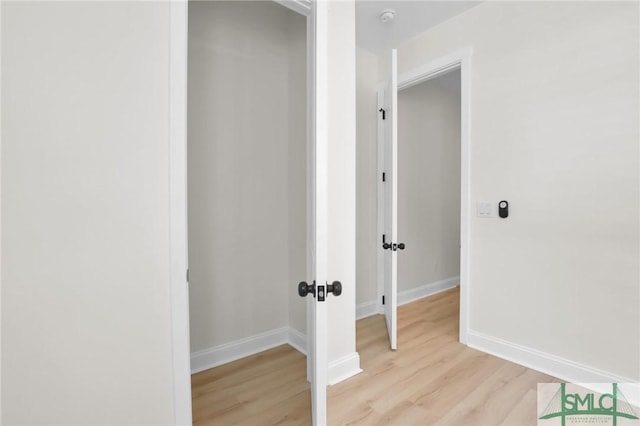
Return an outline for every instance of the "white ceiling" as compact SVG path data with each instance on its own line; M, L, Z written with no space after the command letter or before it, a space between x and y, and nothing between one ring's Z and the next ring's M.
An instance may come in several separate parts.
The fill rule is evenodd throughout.
M356 42L358 46L377 54L394 47L403 42L454 16L459 14L480 3L480 1L466 1L450 0L446 1L420 0L409 1L405 0L356 0ZM394 9L396 13L395 19L391 22L381 23L379 16L381 11L386 9Z

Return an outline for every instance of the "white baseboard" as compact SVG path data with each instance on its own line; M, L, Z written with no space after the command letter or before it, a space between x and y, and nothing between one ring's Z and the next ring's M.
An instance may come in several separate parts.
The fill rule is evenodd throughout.
M359 354L355 352L329 363L328 370L328 384L332 385L340 382L361 372ZM306 336L294 329L289 329L289 344L303 354L306 355Z
M295 349L301 353L306 356L307 352L307 348L306 335L294 329L289 327L288 330L288 339L287 343Z
M192 374L240 359L281 345L289 343L289 337L291 329L288 326L277 329L203 350L195 352L191 354L191 370Z
M398 299L397 301L398 305L402 305L427 297L441 292L456 287L460 282L460 277L458 276L434 282L412 289L404 291L398 293Z
M231 362L284 344L288 344L306 356L307 341L305 335L290 327L284 327L211 348L191 353L191 370L193 374ZM357 351L330 363L328 367L328 382L331 386L361 372L359 356Z
M473 348L560 379L572 383L579 383L598 392L597 386L589 386L589 384L618 383L630 384L629 391L624 394L630 403L636 406L640 406L640 385L634 381L617 375L584 365L553 355L470 330L467 335L467 345Z
M368 302L362 303L356 306L356 320L368 317L374 315L378 313L377 309L377 305L376 301L372 301Z
M350 354L329 363L328 372L328 384L333 385L338 383L362 372L360 365L360 360L359 355L356 351Z
M398 298L397 302L398 306L410 303L417 300L442 292L455 287L460 284L460 278L458 276L434 282L412 289L403 291L398 293ZM356 305L356 319L358 320L383 312L378 310L379 304L375 301L370 301Z

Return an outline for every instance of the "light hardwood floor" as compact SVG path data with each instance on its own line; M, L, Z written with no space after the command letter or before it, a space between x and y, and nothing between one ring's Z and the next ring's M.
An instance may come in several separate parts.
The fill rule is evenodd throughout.
M329 424L334 426L351 425L458 425L462 426L517 425L536 425L536 388L538 382L558 382L552 377L474 350L458 343L458 314L459 292L457 288L399 307L398 351L389 351L384 316L377 315L357 321L357 349L360 355L363 373L328 389ZM310 425L309 387L306 378L305 357L287 344L244 359L194 375L192 381L194 425Z

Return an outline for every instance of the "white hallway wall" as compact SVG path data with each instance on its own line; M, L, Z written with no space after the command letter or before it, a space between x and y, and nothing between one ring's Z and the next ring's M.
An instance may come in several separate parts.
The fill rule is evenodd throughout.
M473 48L471 83L471 209L479 201L490 201L495 207L501 198L510 201L510 216L507 220L471 218L471 290L470 327L483 340L508 343L580 364L595 372L602 371L621 379L640 380L639 187L639 7L638 3L586 2L486 2L399 46L399 72L405 72L467 46Z
M144 2L2 2L1 40L2 58L2 262L2 424L169 424L174 422L171 340L169 245L169 95L169 4Z
M305 301L297 295L297 282L306 279L306 71L305 18L273 2L191 2L189 18L189 111L188 115L190 304L192 352L208 349L288 326L305 333Z
M377 166L377 97L376 92L378 84L378 60L377 56L361 48L356 48L357 119L357 154L356 158L357 184L357 218L356 222L357 248L356 258L357 266L357 277L356 301L358 305L377 300L377 249L378 245L377 228L377 194L376 181L378 177Z

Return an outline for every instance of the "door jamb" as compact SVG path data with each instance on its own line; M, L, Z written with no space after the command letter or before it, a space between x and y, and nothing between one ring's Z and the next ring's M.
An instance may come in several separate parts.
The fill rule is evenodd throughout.
M187 228L187 117L188 13L188 0L172 0L169 7L169 109L168 113L169 131L169 198L170 288L169 303L171 319L171 338L174 413L175 425L192 425L190 348L189 333L189 297L187 275L188 261ZM315 128L314 124L315 110L314 64L315 34L312 27L313 15L310 0L273 0L278 3L306 17L307 27L307 165L315 165L314 145ZM307 169L307 236L314 237L314 210L315 194L315 168ZM315 271L313 247L313 240L307 240L307 275L314 276Z
M470 290L471 281L470 272L470 220L471 216L470 189L470 145L471 61L472 51L471 47L466 47L398 75L398 91L400 91L435 78L459 67L461 75L461 145L460 232L460 316L459 341L466 345L469 328ZM378 299L376 303L378 313L383 312L382 299L383 290L384 270L381 242L383 231L383 212L379 200L377 225L378 231L378 277L377 281ZM380 146L380 120L378 120L378 201L382 195L383 187L381 183L381 176L382 170Z
M316 91L315 86L315 20L312 6L310 3L306 15L306 71L307 85L306 97L307 101L306 152L307 169L306 176L306 200L307 218L306 241L307 245L306 252L306 271L308 280L312 280L316 275L315 253L316 241L316 231L315 227L316 219L316 160L315 149L316 145L315 138L316 132L315 95ZM307 379L311 384L312 378L312 364L310 359L313 352L310 347L313 343L311 337L310 328L313 318L312 304L315 299L308 297L306 301L306 343L307 367Z
M188 0L170 1L169 44L169 166L170 287L171 340L174 412L175 425L192 425L189 315L189 290L187 278L187 167L186 163L187 147L187 74Z

